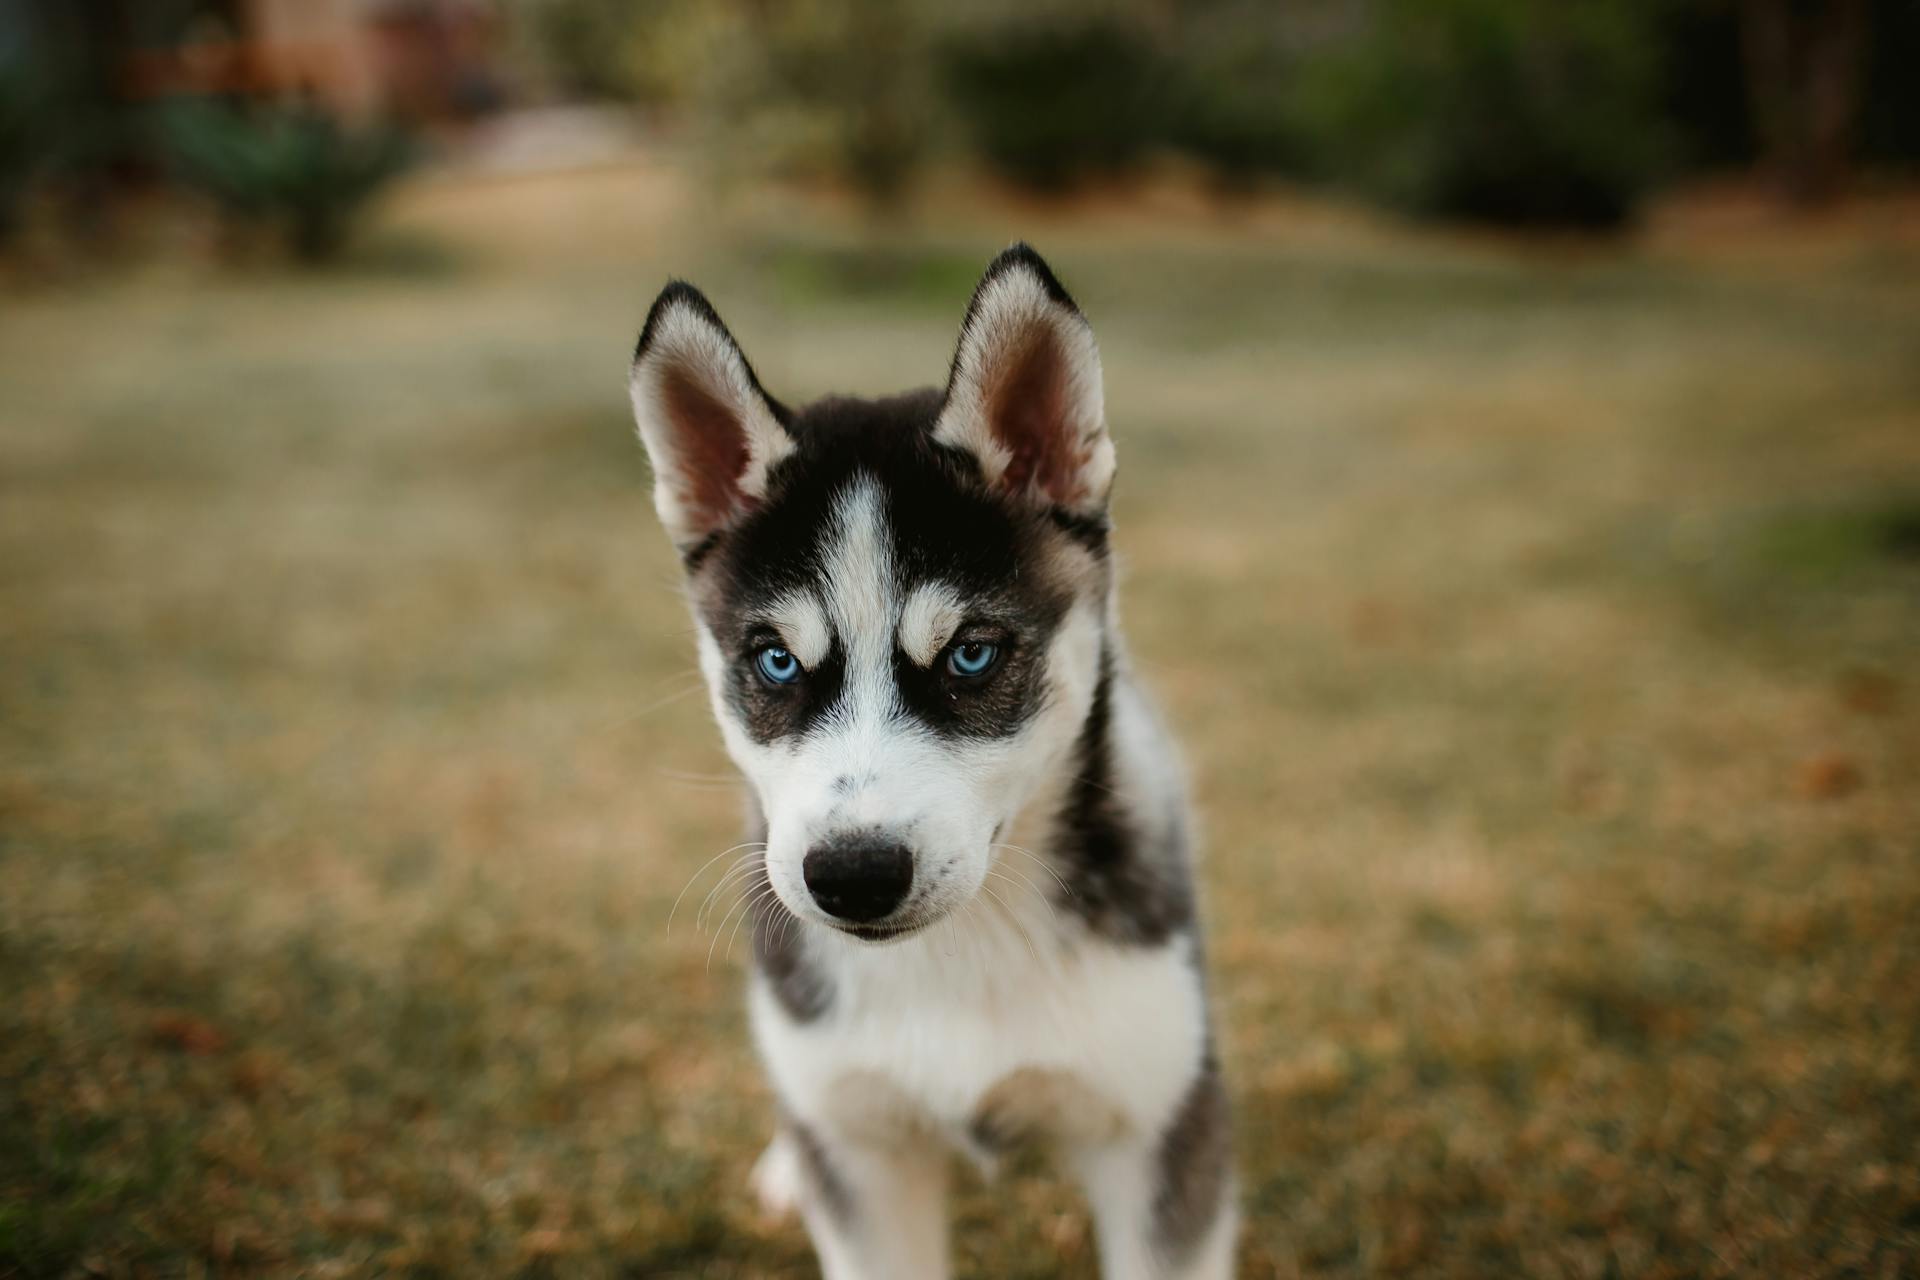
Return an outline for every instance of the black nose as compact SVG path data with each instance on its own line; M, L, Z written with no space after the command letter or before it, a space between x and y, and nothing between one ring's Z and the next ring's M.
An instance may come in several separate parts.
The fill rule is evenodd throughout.
M908 848L875 835L841 838L811 848L803 859L803 877L807 888L822 909L836 918L859 923L875 921L891 912L905 899L912 882L912 854Z

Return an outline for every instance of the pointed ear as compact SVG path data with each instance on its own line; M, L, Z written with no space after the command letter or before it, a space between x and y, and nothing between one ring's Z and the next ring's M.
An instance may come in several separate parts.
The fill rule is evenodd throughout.
M1091 517L1105 510L1115 466L1113 447L1105 425L1101 367L1091 327L1039 255L1023 242L997 256L976 288L962 328L943 407L934 429L934 439L974 455L988 483L1014 496Z
M766 496L769 471L796 447L784 426L786 411L764 393L744 355L705 297L691 285L675 280L664 289L652 306L639 339L629 377L629 388L638 431L654 469L656 510L669 535L684 554L733 524Z

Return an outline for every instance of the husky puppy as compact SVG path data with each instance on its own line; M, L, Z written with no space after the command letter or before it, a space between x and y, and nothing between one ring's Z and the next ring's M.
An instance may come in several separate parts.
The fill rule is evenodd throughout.
M1118 628L1107 506L1115 469L1096 343L1087 321L1041 258L1022 243L992 261L968 307L945 387L872 400L837 396L793 409L770 396L702 293L674 281L651 306L630 370L631 401L654 472L657 513L682 557L701 663L727 750L751 788L757 841L745 871L754 953L749 1012L781 1114L754 1181L769 1208L801 1212L829 1280L915 1280L948 1275L944 1185L955 1149L987 1168L1015 1143L1048 1143L1087 1191L1106 1277L1228 1277L1236 1225L1226 1104L1208 1024L1183 787L1164 732L1130 673Z

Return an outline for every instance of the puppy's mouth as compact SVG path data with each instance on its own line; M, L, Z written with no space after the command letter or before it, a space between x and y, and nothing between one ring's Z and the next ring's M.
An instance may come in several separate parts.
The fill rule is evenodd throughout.
M903 939L924 929L928 922L923 921L889 925L862 925L834 921L830 926L839 932L864 942L882 944Z

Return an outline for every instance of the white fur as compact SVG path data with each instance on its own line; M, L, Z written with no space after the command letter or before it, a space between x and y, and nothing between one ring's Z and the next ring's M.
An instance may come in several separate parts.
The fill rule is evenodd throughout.
M710 516L689 500L690 484L680 433L687 425L674 422L664 393L665 379L676 373L695 382L730 412L746 445L747 465L734 482L739 499L749 503L765 497L769 470L795 449L794 442L775 420L733 341L693 305L674 302L657 318L651 343L629 371L629 393L638 430L655 472L654 501L660 520L675 543L684 549L707 535Z
M1177 1104L1200 1064L1206 1031L1197 970L1186 940L1160 948L1118 947L1088 937L1063 935L1031 890L1006 889L1006 905L989 902L964 918L883 949L807 931L808 955L823 966L837 995L831 1020L797 1026L760 982L751 995L753 1025L780 1097L796 1116L836 1133L876 1133L866 1076L884 1079L911 1111L959 1145L988 1091L1016 1070L1054 1070L1077 1081L1114 1116L1111 1131L1066 1135L1081 1138L1153 1137Z
M917 665L930 666L965 618L964 603L950 586L936 581L918 585L909 596L902 611L898 634L900 646Z
M750 1015L757 1042L784 1110L830 1142L835 1171L850 1179L859 1214L851 1225L804 1201L801 1207L829 1275L855 1280L914 1280L947 1276L944 1218L931 1216L927 1201L951 1149L972 1152L968 1126L997 1087L1017 1075L1039 1071L1058 1075L1078 1102L1059 1108L1046 1134L1061 1148L1094 1207L1104 1276L1109 1280L1222 1280L1231 1275L1236 1220L1229 1205L1182 1268L1158 1257L1152 1231L1158 1137L1199 1069L1206 1038L1204 996L1188 937L1159 948L1112 947L1058 921L1033 892L1012 891L944 926L884 949L806 931L809 958L823 967L837 995L834 1014L821 1022L796 1024L759 977L750 986Z
M825 611L820 601L809 592L795 591L781 597L769 608L763 621L780 635L786 647L805 668L812 668L825 659L831 647L832 633Z

